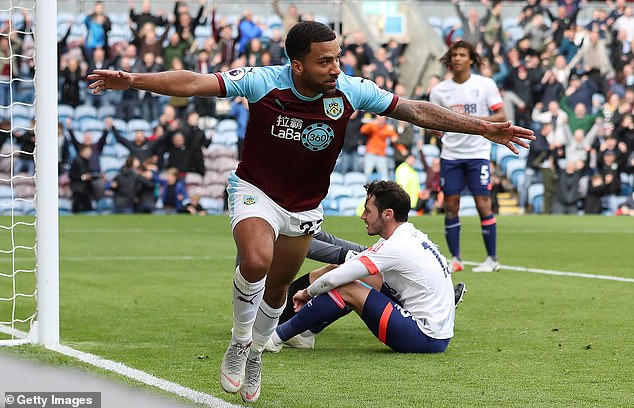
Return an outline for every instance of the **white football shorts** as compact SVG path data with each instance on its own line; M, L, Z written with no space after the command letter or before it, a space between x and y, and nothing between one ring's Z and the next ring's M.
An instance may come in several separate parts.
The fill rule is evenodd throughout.
M231 172L227 189L228 193L228 206L232 231L242 219L254 217L261 218L268 222L274 230L276 239L279 234L292 237L316 233L320 231L323 220L323 210L321 206L311 210L300 212L289 212L277 204L260 189L238 177L235 172Z

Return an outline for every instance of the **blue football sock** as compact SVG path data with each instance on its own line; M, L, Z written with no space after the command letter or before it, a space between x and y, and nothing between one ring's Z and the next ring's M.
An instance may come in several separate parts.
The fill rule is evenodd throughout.
M334 290L320 295L314 298L306 305L292 318L283 324L277 327L276 332L283 342L307 330L318 332L322 330L329 324L344 316L352 310L347 307L339 294Z
M460 233L461 227L460 220L458 216L454 218L449 218L445 217L445 233L448 246L450 251L452 255L460 259L461 258L460 251Z
M493 213L487 217L481 218L482 234L487 253L487 255L493 258L493 259L497 259L496 244L497 233L496 230L496 220Z

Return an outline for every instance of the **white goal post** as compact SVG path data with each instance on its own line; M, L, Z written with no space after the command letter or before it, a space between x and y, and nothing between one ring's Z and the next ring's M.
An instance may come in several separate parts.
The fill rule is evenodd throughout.
M14 110L19 105L28 105L14 101L13 86L21 80L13 75L14 60L18 58L33 58L35 67L34 81L35 94L34 105L36 125L33 129L35 136L34 158L35 162L35 252L35 281L33 293L21 293L16 282L22 274L32 270L21 270L16 267L16 249L21 249L14 241L14 230L17 225L33 225L15 220L13 206L24 200L11 193L11 198L3 201L11 205L9 222L3 221L3 230L10 231L12 248L0 248L3 254L9 254L12 261L0 263L0 276L11 278L0 280L0 286L11 282L12 288L1 288L0 301L11 302L5 309L12 310L7 321L6 316L0 316L0 333L5 334L0 339L0 345L16 345L30 342L46 345L59 345L59 238L58 215L58 151L57 132L58 112L57 108L58 82L57 39L57 0L10 0L2 3L0 12L11 20L15 13L28 12L33 16L33 31L35 51L31 57L12 53L7 58L10 62L8 86L10 98L8 106L1 106L8 112L12 131L18 127L14 121ZM14 173L14 159L20 154L25 154L14 147L11 140L11 153L0 155L0 160L8 160L10 171L9 178L2 180L12 188L17 181L29 177ZM27 318L20 320L16 317L16 302L23 297L35 297L35 309ZM29 322L30 326L27 331L16 328L18 322ZM9 36L19 29L9 22ZM3 245L10 240L2 239ZM22 130L30 130L22 125ZM10 8L4 8L7 2Z

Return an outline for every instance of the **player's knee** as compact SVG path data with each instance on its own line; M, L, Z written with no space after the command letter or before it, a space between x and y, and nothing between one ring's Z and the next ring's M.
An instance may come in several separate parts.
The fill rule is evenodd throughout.
M271 258L263 254L252 253L247 256L241 256L240 261L240 270L243 276L248 279L250 277L263 277L267 274L271 264Z

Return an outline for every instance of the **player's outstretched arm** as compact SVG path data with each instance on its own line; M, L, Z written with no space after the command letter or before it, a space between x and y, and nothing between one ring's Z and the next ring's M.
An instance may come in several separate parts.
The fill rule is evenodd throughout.
M496 143L504 145L517 154L518 150L513 143L528 149L528 144L523 140L535 140L532 130L512 125L511 121L496 123L457 113L443 107L424 101L414 101L401 98L396 107L388 116L397 119L407 121L420 127L444 131L481 135Z
M156 73L130 73L122 71L108 70L96 70L86 78L91 81L89 88L95 95L108 89L115 90L121 90L132 88L149 91L165 95L186 97L191 96L221 96L221 90L218 78L214 75L202 74L184 70L168 71Z

